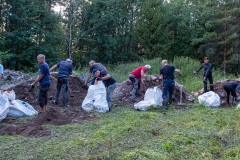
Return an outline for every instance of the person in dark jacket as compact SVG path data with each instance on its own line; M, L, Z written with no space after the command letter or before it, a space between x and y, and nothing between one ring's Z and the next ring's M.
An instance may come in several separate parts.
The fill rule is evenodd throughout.
M231 105L229 101L229 98L231 92L232 98L232 104L233 106L236 101L237 97L237 96L236 92L240 94L240 84L234 81L230 81L226 82L223 86L223 87L227 94L227 103L229 107Z
M68 92L69 84L68 79L69 75L72 75L72 70L73 58L68 58L70 59L66 59L66 61L61 61L50 68L50 71L55 70L53 69L58 68L58 75L57 86L57 90L54 103L57 105L59 104L59 98L61 90L62 88L62 97L63 95L62 103L63 107L67 107L68 103Z
M209 60L208 57L204 57L204 63L195 71L192 73L197 74L203 67L204 71L203 77L204 87L204 93L208 91L207 84L207 80L209 81L210 85L210 90L212 91L214 90L213 85L210 84L213 84L212 70L212 66L210 62L209 64Z
M168 105L171 104L172 100L172 97L175 85L174 76L174 72L177 72L179 76L182 76L181 71L176 68L173 66L168 64L167 60L162 60L162 66L160 70L160 75L162 80L163 78L163 89L162 87L163 93L162 97L163 99L163 107L164 109L168 109Z

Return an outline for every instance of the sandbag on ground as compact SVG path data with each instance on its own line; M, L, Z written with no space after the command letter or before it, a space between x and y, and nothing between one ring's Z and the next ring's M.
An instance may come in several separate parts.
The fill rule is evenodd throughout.
M108 104L106 98L106 90L104 85L102 81L98 81L98 84L96 85L92 85L88 88L88 92L82 104L82 106L83 110L88 111L100 112L105 113L103 112L108 112L109 110Z
M153 87L155 88L151 88L147 89L147 90L144 96L144 100L139 102L135 104L134 103L134 107L135 109L144 111L150 108L150 106L152 106L156 108L158 106L162 106L162 100L163 102L162 96L162 92L159 87Z
M8 115L13 116L19 117L28 116L33 116L38 114L38 113L29 103L16 99L17 100L13 100L10 102Z
M8 99L4 94L3 96L2 92L0 92L0 122L4 119L5 119L9 110L9 103Z
M214 91L210 91L208 92L207 92L199 96L198 99L199 103L205 105L203 106L214 107L219 107L221 103L219 95L213 92Z

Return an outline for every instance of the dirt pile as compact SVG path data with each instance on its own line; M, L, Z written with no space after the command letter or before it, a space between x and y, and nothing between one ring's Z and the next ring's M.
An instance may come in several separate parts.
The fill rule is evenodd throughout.
M228 81L235 81L239 83L240 83L240 78L236 79L231 79L233 80L227 79L218 81L213 84L214 90L214 92L218 94L220 96L222 103L222 105L226 105L226 97L227 95L224 89L223 90L223 85ZM194 95L196 97L197 97L202 94L203 94L203 90L204 92L203 88L200 90L195 92ZM240 96L238 96L237 101L238 99L238 103L240 103ZM230 103L231 101L231 95L230 97Z
M94 115L82 110L81 105L87 93L87 90L82 89L84 82L79 77L73 76L69 76L69 103L70 107L66 108L61 107L61 105L57 106L52 103L55 97L57 81L52 79L51 85L48 93L49 101L48 105L50 108L46 113L42 113L36 116L37 117L21 118L7 117L0 125L0 135L13 135L17 134L25 136L43 136L50 135L51 131L42 126L47 124L52 125L62 125L74 123L81 123L87 120L94 120L98 118ZM38 104L38 92L39 90L37 85L34 89L31 89L29 85L36 79L34 78L25 81L11 88L15 91L16 98L29 103L37 110L41 109ZM57 74L52 74L53 78L57 78ZM60 94L60 104L62 97Z
M129 106L133 107L134 103L134 102L131 101L130 96L131 98L132 84L130 80L127 80L123 82L119 84L118 84L113 94L113 97L115 101L116 104L117 102L117 105L122 105ZM142 87L144 86L140 85L140 93L143 94L139 97L137 97L137 100L140 101L144 99L144 95L146 91L148 88L152 88L156 86L159 86L162 91L162 79L160 79L160 77L156 75L150 75L148 76L144 76L144 78L143 80L146 87ZM177 104L180 100L181 86L179 83L175 82L175 88L173 98L174 98L173 102ZM191 99L191 94L187 92L185 88L182 88L182 102L184 103L189 102L193 99Z

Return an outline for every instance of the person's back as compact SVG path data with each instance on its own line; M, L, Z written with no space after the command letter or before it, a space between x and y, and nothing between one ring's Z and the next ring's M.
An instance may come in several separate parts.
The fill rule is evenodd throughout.
M131 72L129 72L133 75L138 79L142 78L141 77L141 71L145 72L148 70L143 66L141 66L137 68Z
M61 78L68 78L68 76L72 74L72 64L70 62L66 61L62 61L57 64L58 68L58 77Z
M173 66L168 64L164 66L160 69L160 76L162 74L163 75L163 79L165 80L169 79L170 80L174 80L174 72L176 68Z
M94 63L90 68L90 72L91 74L93 70L96 69L100 71L106 71L107 72L106 68L100 63Z
M40 74L43 74L43 76L41 80L39 82L41 86L48 85L50 85L51 81L50 80L50 72L48 64L45 62L44 63L40 65Z

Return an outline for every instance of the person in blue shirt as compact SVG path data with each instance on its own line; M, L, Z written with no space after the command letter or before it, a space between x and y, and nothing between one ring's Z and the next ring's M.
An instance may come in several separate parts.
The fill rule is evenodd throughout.
M62 94L63 98L62 99L62 103L63 107L67 107L68 105L68 92L69 84L68 79L69 75L72 75L72 65L74 61L73 58L68 58L70 59L66 59L66 61L61 61L50 68L50 71L55 70L53 69L58 68L58 75L57 86L57 90L54 103L57 105L59 104L59 98L61 90L62 88Z
M163 107L164 109L168 109L168 105L171 104L172 100L172 97L175 85L174 76L174 72L177 72L179 75L180 76L182 75L180 71L176 68L173 66L168 64L167 60L162 60L162 66L160 70L160 74L162 79L163 79L163 89L162 87L163 93L162 97L163 99Z
M224 90L227 92L227 96L226 99L227 97L227 102L228 106L232 106L231 105L229 101L229 97L231 92L232 98L232 105L234 105L237 99L237 95L236 92L240 94L240 84L234 81L229 81L227 82L223 85Z
M38 99L41 110L41 112L46 112L47 110L48 95L47 95L50 85L51 82L50 77L50 72L48 64L45 61L45 56L43 54L39 54L37 57L37 60L40 66L39 67L39 74L36 80L31 84L32 88L36 85L35 84L39 82L40 86L39 91L39 99Z
M114 90L116 87L116 81L108 72L104 70L102 71L95 69L93 69L92 73L95 77L94 81L95 80L102 80L106 88L107 95L106 96L107 101L109 109L109 111L111 111L112 103L112 95L114 91Z
M1 63L2 63L0 58L0 82L1 81L3 76L4 70L4 68L2 64Z

